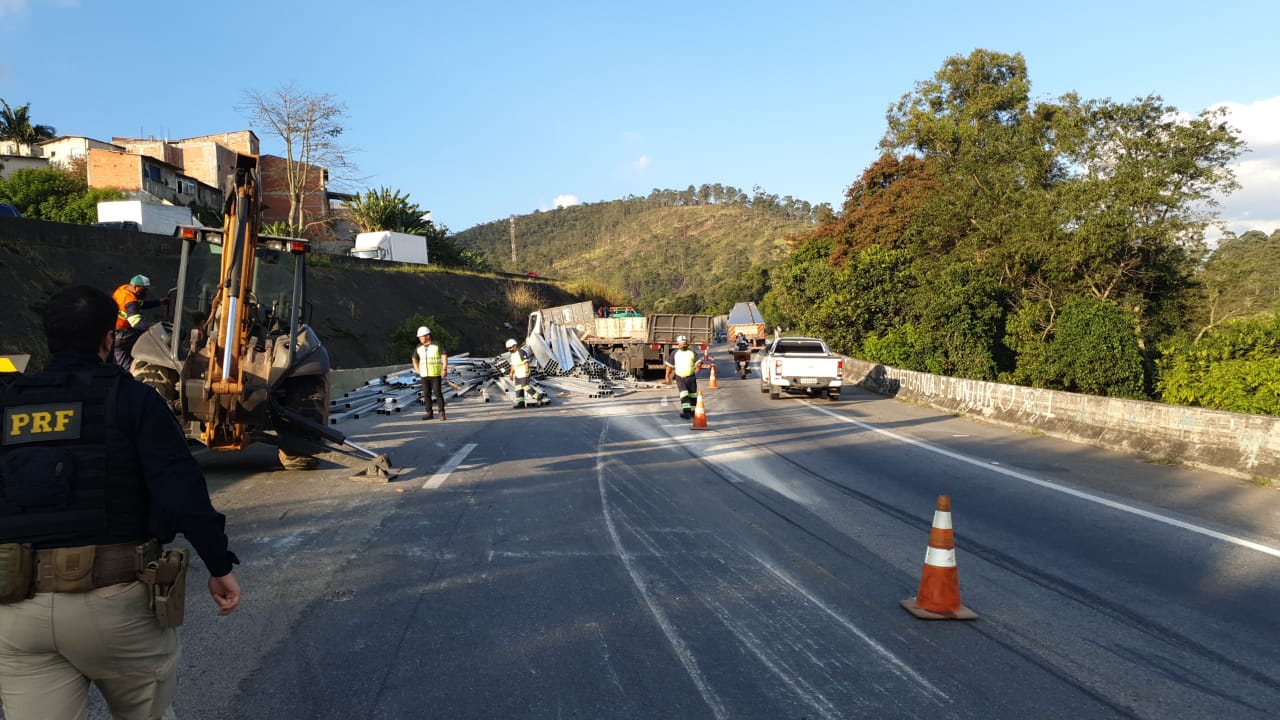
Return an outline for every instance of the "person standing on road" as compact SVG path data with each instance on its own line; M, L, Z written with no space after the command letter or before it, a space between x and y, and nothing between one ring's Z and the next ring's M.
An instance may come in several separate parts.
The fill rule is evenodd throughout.
M678 389L681 408L680 416L685 419L691 419L694 414L694 403L698 393L696 375L703 367L702 361L695 352L688 347L688 338L680 335L677 339L678 348L672 351L665 363L674 376L676 385Z
M416 331L420 344L415 350L412 360L413 370L420 376L425 412L423 420L433 419L433 395L438 399L440 419L445 421L445 401L442 388L443 379L448 370L448 359L442 348L432 341L429 327L422 326Z
M51 358L44 372L12 378L0 395L2 416L0 528L0 700L6 720L85 718L90 683L96 685L115 718L171 718L180 654L176 627L182 623L187 551L162 549L181 532L210 572L208 589L222 616L236 610L241 592L232 570L239 560L228 548L224 516L212 507L204 475L189 450L184 433L163 398L110 361L118 306L104 291L78 285L56 293L41 310Z
M132 277L130 281L117 287L112 297L118 309L115 324L114 357L117 364L127 371L131 369L133 359L131 353L133 347L137 340L152 324L142 320L142 311L169 304L168 296L159 300L146 300L151 282L147 276L139 274Z
M516 399L513 408L521 408L535 404L535 400L531 392L530 384L531 366L515 339L508 339L505 344L509 354L508 361L511 367L511 376L514 382Z

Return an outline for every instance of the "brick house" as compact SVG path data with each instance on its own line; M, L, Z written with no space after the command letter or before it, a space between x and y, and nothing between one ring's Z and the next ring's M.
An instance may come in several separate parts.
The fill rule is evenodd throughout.
M259 156L260 193L263 223L287 222L289 211L285 158L261 154L259 139L250 129L176 140L166 140L114 137L108 142L73 136L61 137L39 143L38 150L44 162L65 167L84 158L89 187L114 187L134 199L187 206L220 214L225 182L234 167L237 153ZM307 169L303 207L307 221L326 220L325 224L310 227L306 235L318 240L350 244L358 229L343 218L344 204L352 199L351 195L330 191L327 168L312 166Z

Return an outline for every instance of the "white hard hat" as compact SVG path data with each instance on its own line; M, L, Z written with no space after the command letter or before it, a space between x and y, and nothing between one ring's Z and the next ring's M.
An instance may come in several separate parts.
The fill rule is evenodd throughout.
M129 284L131 284L143 287L150 287L151 283L150 279L147 276L139 274L132 277Z
M417 330L417 336L420 337L430 335L431 333L429 328L425 326L420 326Z
M677 337L677 342L680 343L686 343L688 342L688 338L682 335Z
M505 344L505 348L512 348L517 346L517 342L513 339L508 339Z

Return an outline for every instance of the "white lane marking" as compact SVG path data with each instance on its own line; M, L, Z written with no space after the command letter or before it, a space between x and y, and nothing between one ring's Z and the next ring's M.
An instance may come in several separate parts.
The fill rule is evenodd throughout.
M807 599L812 604L823 611L864 642L896 668L900 676L909 677L930 694L948 701L952 699L890 651L864 632L856 625L808 591L787 574L770 562L756 555L749 550L743 549L745 553L753 558L779 580Z
M668 617L657 603L635 564L629 552L624 548L614 522L605 486L603 452L599 451L608 432L610 421L607 417L598 439L596 465L597 481L603 518L617 553L631 579L704 701L718 720L727 720L729 716L721 701L714 693L700 669L696 660Z
M1018 471L1011 470L887 430L849 418L817 405L811 405L815 410L856 426L967 464L988 469L1000 474L1051 490L1171 526L1279 558L1280 549L1258 543L1236 536L1217 531L1078 490L1059 485Z
M458 450L450 460L424 484L423 489L435 489L439 487L446 481L449 476L461 463L477 445L476 443L468 443Z

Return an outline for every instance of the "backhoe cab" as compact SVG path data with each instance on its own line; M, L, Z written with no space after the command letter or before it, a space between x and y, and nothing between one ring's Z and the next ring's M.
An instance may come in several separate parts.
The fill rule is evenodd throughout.
M312 328L304 322L306 258L311 249L309 240L259 235L257 156L240 155L228 185L221 229L181 226L174 233L182 242L173 321L153 325L134 345L132 374L161 393L187 428L187 434L214 450L239 450L256 441L277 445L279 458L286 469L311 469L322 459L361 469L356 478L391 478L389 459L352 443L328 425L330 357Z

